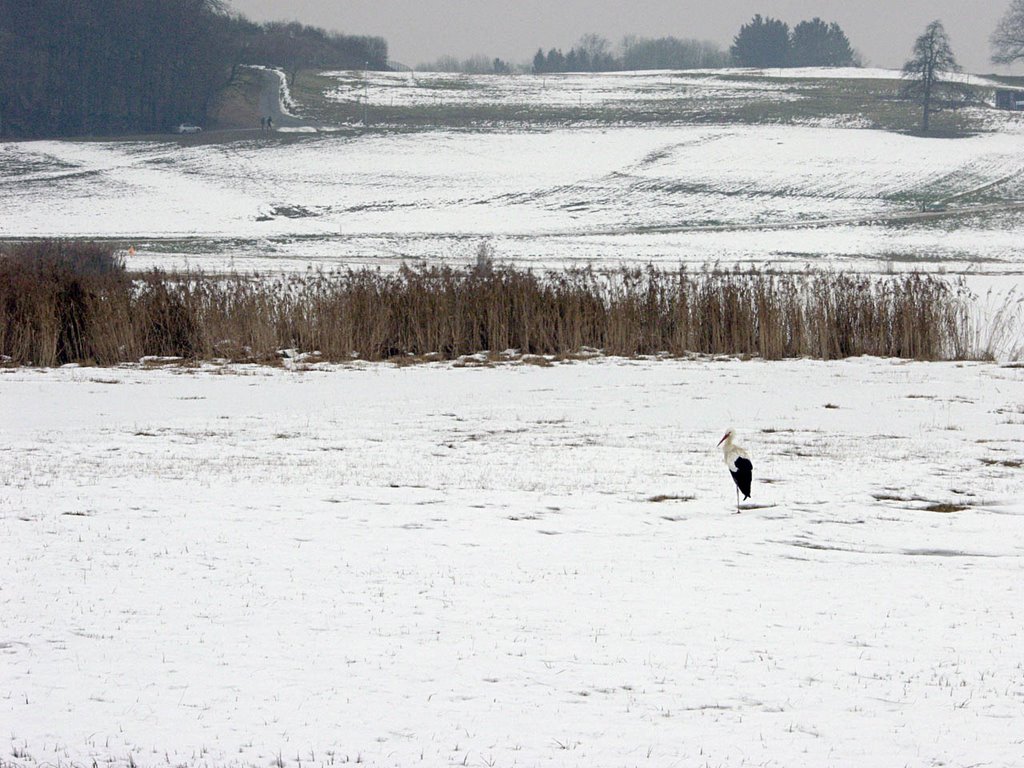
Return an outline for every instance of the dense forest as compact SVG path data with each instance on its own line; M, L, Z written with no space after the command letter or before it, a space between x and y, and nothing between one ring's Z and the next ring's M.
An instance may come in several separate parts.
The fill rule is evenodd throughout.
M285 68L290 73L310 66L383 69L387 67L387 45L384 39L341 35L298 24L258 24L230 13L222 0L0 0L0 136L33 137L164 131L183 121L204 122L217 94L233 79L239 64L261 64Z

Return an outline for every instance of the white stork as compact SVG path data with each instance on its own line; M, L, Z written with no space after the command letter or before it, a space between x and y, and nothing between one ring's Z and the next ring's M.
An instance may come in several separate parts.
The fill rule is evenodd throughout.
M744 500L750 498L752 475L752 463L749 456L743 448L733 442L735 431L730 427L719 442L724 454L724 461L729 470L737 488L737 512L739 512L740 501L739 496L740 491L744 494Z

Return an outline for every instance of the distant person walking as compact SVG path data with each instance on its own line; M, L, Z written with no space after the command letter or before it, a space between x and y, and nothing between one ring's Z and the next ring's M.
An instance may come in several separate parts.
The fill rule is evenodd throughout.
M267 130L273 130L273 124L272 117L269 115L266 119L267 126Z
M266 130L266 118L261 116L260 121L260 128L261 132L265 130Z

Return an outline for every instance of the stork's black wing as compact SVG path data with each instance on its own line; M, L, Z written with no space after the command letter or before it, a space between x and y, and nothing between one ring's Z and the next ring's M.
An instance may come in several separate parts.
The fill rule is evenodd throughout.
M745 499L750 497L752 477L752 463L749 459L738 457L734 462L736 469L730 471L736 485L743 494Z

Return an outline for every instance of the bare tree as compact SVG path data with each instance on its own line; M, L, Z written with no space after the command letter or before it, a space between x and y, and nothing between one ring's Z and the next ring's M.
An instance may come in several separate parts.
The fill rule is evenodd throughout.
M715 43L689 39L683 40L672 37L652 39L627 36L621 42L621 67L626 70L679 70L703 68L718 68L728 66L731 57Z
M600 71L611 70L615 68L615 62L611 52L611 45L608 39L594 33L589 33L582 36L576 46L579 55L589 64L588 68L594 71Z
M1010 6L1000 21L990 39L993 50L992 62L999 64L1010 64L1020 60L1024 60L1024 0L1012 0Z
M949 75L963 71L954 56L948 36L941 21L936 20L929 24L925 31L915 42L913 56L903 67L904 88L903 95L920 103L922 107L922 132L929 132L931 114L944 108L954 108L965 103L971 94L969 88L961 82L949 79Z

